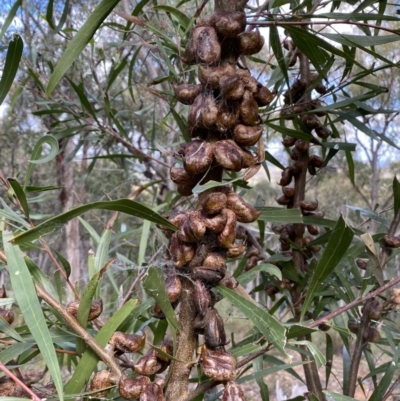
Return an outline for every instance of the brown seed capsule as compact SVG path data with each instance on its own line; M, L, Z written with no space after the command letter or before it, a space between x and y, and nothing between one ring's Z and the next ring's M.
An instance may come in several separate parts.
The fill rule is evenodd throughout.
M193 189L195 185L177 185L177 192L182 196L190 196L193 194L192 189Z
M225 268L226 266L226 257L225 253L215 252L211 252L206 255L206 256L203 262L203 266L209 267L213 267L215 269Z
M224 37L231 38L235 37L245 30L246 24L246 16L244 12L240 11L228 12L224 11L220 11L213 14L212 19L213 25L219 34Z
M279 289L273 284L268 284L265 288L265 290L268 296L273 296L278 293L279 293Z
M376 328L372 327L369 327L364 331L363 336L364 340L368 342L375 342L381 339L381 336L379 332Z
M396 288L392 288L390 292L389 296L385 302L383 306L383 310L386 311L387 311L398 308L400 304L400 289Z
M225 351L216 350L212 350L204 346L201 349L201 366L205 375L216 381L231 381L235 380L236 374L236 360L232 355Z
M282 141L283 146L286 147L290 147L294 146L297 140L297 138L289 136L285 136L285 137Z
M4 308L0 308L0 317L4 319L8 324L12 324L14 320L14 313L10 310Z
M286 168L281 174L281 178L278 184L279 185L283 186L287 186L291 183L292 179L292 174L290 168Z
M205 331L205 322L204 317L199 314L197 314L193 322L193 325L195 334L200 335L204 335Z
M227 256L229 258L235 258L240 256L245 252L246 248L244 245L235 243L228 249Z
M306 226L308 231L311 235L318 235L319 233L319 228L318 230L317 226L313 225L308 225Z
M215 143L214 156L217 163L227 170L236 171L240 171L243 166L243 157L242 152L238 145L232 140L222 140Z
M307 201L303 200L299 202L299 205L304 212L304 210L309 211L313 211L317 209L318 207L318 202L317 200L313 201Z
M194 292L193 297L195 306L200 316L204 317L205 316L210 305L210 295L203 282L199 280L195 280L194 285Z
M139 352L145 345L146 339L144 335L131 334L127 334L122 332L116 331L113 335L110 340L110 344L118 351L121 353L132 353Z
M216 309L210 307L207 311L205 318L205 342L208 348L215 348L227 345L230 342L226 340L226 336L224 328L224 324L223 320Z
M323 211L305 211L304 209L303 214L303 215L308 216L310 216L318 218L323 218L325 214Z
M317 168L321 168L324 164L324 160L320 157L316 155L311 155L309 161L309 163L313 165Z
M370 259L361 258L357 258L355 262L356 262L357 267L363 270L366 270L369 260Z
M213 285L217 284L220 280L224 278L226 270L226 268L220 268L216 269L210 266L196 266L198 267L194 267L192 271L192 275L193 279L202 281L209 284Z
M233 192L230 192L227 197L227 208L231 210L235 213L237 221L244 223L250 223L255 221L260 216L261 212L257 211L254 206L244 201L240 196Z
M4 284L0 287L0 298L7 298L7 295L6 290Z
M242 99L245 91L244 85L240 78L236 73L232 75L226 76L221 77L220 82L220 88L222 97L226 100L233 101Z
M174 86L174 91L175 95L179 102L180 102L186 105L191 105L193 104L196 97L201 93L203 88L202 85L198 84L199 85L181 84L183 85Z
M222 397L222 401L246 401L243 390L242 389L238 383L231 381L227 383L226 382L224 392Z
M227 220L226 219L226 224L222 232L218 236L218 242L223 248L228 249L234 244L236 235L235 231L237 218L235 212L227 208L226 208L221 211L221 214L225 215Z
M258 157L253 154L249 151L244 149L241 149L241 151L243 159L243 168L249 168L256 165L258 162Z
M153 310L151 314L151 316L157 319L158 319L162 320L166 318L166 317L161 308L160 305L156 304L155 303Z
M219 105L217 119L215 124L218 131L224 133L234 128L237 122L239 115L237 108L233 108L229 106L226 102L221 102Z
M261 119L258 113L258 105L251 92L247 90L244 93L242 101L239 108L239 116L242 123L247 126L255 126L260 124Z
M281 110L280 115L283 119L288 120L292 120L295 118L295 114L293 108L289 105L285 105Z
M358 323L354 320L349 320L347 324L347 326L350 332L352 332L354 334L358 334L359 330L359 323Z
M284 195L290 198L294 196L295 190L295 188L293 187L282 187L282 191Z
M183 243L179 240L176 231L171 237L168 249L169 249L169 253L172 257L173 261L175 267L181 267L189 263L193 259L195 252L195 248L193 244L189 243Z
M113 382L111 374L112 373L107 370L101 370L97 372L96 372L90 384L90 391L94 391L103 389L107 387L111 387L113 384ZM110 388L101 391L97 391L93 396L99 398L106 397L110 390Z
M205 198L200 198L200 202L202 207L203 212L208 215L214 215L220 212L226 205L227 201L227 197L224 193L220 192L213 192L203 197Z
M208 142L199 140L195 140L188 144L191 144L185 149L184 162L184 167L187 173L197 175L206 172L210 166L213 160L213 156L214 148L212 144Z
M140 401L164 401L166 400L163 394L162 388L157 384L157 383L154 382L147 384L140 395Z
M371 319L376 320L380 318L382 311L383 306L381 302L377 299L373 298L367 301L362 309L362 313L368 317L368 319Z
M307 168L310 175L314 176L317 173L316 168L313 164L309 164Z
M311 114L307 114L302 116L301 120L306 126L309 130L315 129L319 127L321 127L321 123L317 117L315 115Z
M181 224L177 233L178 238L183 242L188 243L192 243L196 242L203 237L206 231L206 227L203 221L198 213L195 212L188 215L186 220Z
M31 398L30 394L29 397L26 392L15 382L7 376L4 376L0 378L0 395L3 397L10 397L27 398L25 397Z
M179 298L182 290L182 285L181 281L177 275L175 274L170 274L166 276L165 281L165 289L168 297L171 303L175 303Z
M255 31L243 32L237 38L238 43L237 48L239 54L249 56L260 52L264 45L264 37L260 34L259 29Z
M252 256L254 257L250 257L247 262L245 268L246 271L248 271L257 266L259 259L257 256ZM289 244L289 248L290 250L290 246Z
M262 126L252 126L252 127L239 124L235 126L233 133L233 138L238 145L243 146L251 146L255 145L258 141L262 134Z
M316 92L317 92L322 95L326 94L328 92L326 86L321 82L317 84L315 88Z
M103 304L102 300L98 300L100 301L93 301L90 310L88 318L88 321L91 321L97 318L102 313L103 309ZM70 314L76 318L78 311L78 310L80 303L79 301L73 301L66 306L66 311Z
M168 355L173 356L173 345L172 341L168 339L164 339L163 341L158 347L161 351ZM165 362L170 363L171 359L164 355L156 351L156 354L157 358Z
M290 154L291 159L297 161L299 158L299 151L297 149L293 149L291 153Z
M203 106L201 115L202 119L202 123L205 127L209 128L215 125L217 121L219 112L219 107L216 105L214 97L210 95L208 95L204 97L204 99Z
M156 351L154 349L150 349L147 353L142 356L133 367L136 372L141 375L148 376L152 375L158 372L162 369L163 365L162 364L157 357Z
M118 387L119 393L121 397L129 400L138 399L146 386L148 384L151 382L150 378L146 376L126 377L122 376L119 382Z
M400 237L394 236L385 235L383 238L383 240L386 246L392 248L399 248L400 246Z
M292 200L292 198L285 196L287 195L283 195L279 197L276 200L276 202L280 205L288 205Z
M318 329L322 331L329 331L330 327L328 323L327 325L327 322L323 322L318 325Z
M270 91L269 89L262 85L263 84L258 83L256 93L254 93L254 98L256 101L259 107L264 107L269 105L275 97L275 94Z
M202 215L202 220L208 230L215 234L219 234L224 230L227 220L227 215L225 214L217 214L214 216L208 216Z
M230 289L234 289L238 287L239 283L233 276L226 274L224 278L218 282L218 285L226 287Z
M197 62L206 64L207 65L212 65L218 63L220 59L221 53L221 46L216 33L215 29L211 27L199 27L195 29L196 37L193 36L195 41L196 57Z
M170 177L172 181L176 184L180 185L184 185L188 186L195 185L199 182L202 176L203 175L196 175L190 174L183 168L176 167L172 166L170 170Z
M230 64L226 64L216 67L199 66L198 71L198 77L200 82L204 87L212 89L219 89L220 85L220 81L222 77L231 75L235 73L235 66Z
M296 150L302 153L308 151L310 143L308 141L301 139L297 139L295 143L295 146Z
M315 128L315 131L318 136L319 137L323 139L327 138L332 135L332 132L325 127L323 126Z

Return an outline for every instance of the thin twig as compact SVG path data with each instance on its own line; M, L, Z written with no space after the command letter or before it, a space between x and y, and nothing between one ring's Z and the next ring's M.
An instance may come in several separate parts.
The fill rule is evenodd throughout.
M8 369L7 368L1 361L0 364L0 370L4 372L7 376L22 388L26 393L30 395L33 401L42 401L40 397L39 397L24 383Z
M384 396L381 401L385 401L388 400L388 399L395 389L400 383L400 374L395 381L388 390Z

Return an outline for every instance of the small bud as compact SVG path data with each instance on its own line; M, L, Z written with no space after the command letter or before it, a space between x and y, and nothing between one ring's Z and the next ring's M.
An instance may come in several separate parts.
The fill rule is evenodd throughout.
M362 310L363 315L366 315L368 319L371 319L376 320L380 318L383 306L381 302L377 299L376 298L372 298L366 302Z
M126 377L122 376L120 380L118 385L119 393L121 397L129 400L134 399L138 399L146 386L146 385L150 383L150 378L146 376Z
M93 301L90 310L88 318L88 321L91 321L97 318L102 313L103 309L103 304L102 300L98 300L100 301ZM73 301L67 305L66 310L67 312L76 318L78 311L80 303L79 301Z
M370 259L361 258L357 258L355 262L356 262L357 267L363 270L366 270L369 260Z
M354 320L349 320L347 325L350 332L352 332L354 334L358 334L359 330L359 323L358 323Z
M163 367L162 363L157 357L156 351L154 349L150 349L146 354L139 358L138 362L134 365L134 369L139 375L149 376L154 374L160 371Z
M364 340L368 342L375 342L379 340L380 340L381 336L379 332L376 328L372 327L367 327L363 334L363 336Z
M115 350L119 351L121 353L132 353L139 352L145 345L146 339L144 335L128 334L118 331L113 334L109 343L114 346Z
M229 382L225 384L225 387L224 392L222 397L222 401L246 401L243 390L242 389L236 382L230 381Z

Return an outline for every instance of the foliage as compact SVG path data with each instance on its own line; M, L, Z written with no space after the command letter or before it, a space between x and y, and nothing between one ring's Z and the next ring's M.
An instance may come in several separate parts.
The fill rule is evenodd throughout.
M261 6L250 3L245 7L248 31L261 28L267 44L262 51L238 57L233 46L227 47L233 71L249 71L270 98L254 113L261 118L263 137L246 147L257 158L244 173L233 167L224 171L217 163L202 171L188 195L170 179L170 168L186 166L185 153L193 138L193 106L178 102L177 85L196 85L203 67L188 56L196 25L218 24L202 18L226 7L225 1L197 2L116 1L86 2L18 0L0 5L3 15L0 37L4 59L0 84L1 121L0 150L1 207L0 212L2 280L7 290L0 299L0 344L1 396L69 399L91 395L104 386L110 391L94 396L118 398L131 378L142 374L141 363L159 369L146 374L165 390L166 399L201 400L209 389L226 380L223 401L244 398L229 398L228 388L254 380L259 388L259 399L267 401L271 392L264 380L283 370L306 383L312 400L354 400L361 395L372 401L387 401L396 393L399 333L395 309L400 305L398 267L399 183L397 177L398 63L396 59L399 20L393 6L383 1L320 2L275 0ZM216 287L206 282L204 297L211 296L216 308L205 306L206 312L194 312L195 291L190 270L203 267L204 257L194 265L198 253L180 267L176 261L188 230L182 222L205 213L204 199L211 193L223 194L228 184L257 218L237 225L233 242L219 253L230 256L225 278ZM227 380L207 370L205 362L217 348L220 367L235 357L238 361ZM332 358L343 358L342 395L333 387ZM211 89L200 90L233 110L242 100L229 103L221 87ZM131 334L130 353L121 353L117 339L120 332ZM182 281L181 304L170 290L178 277ZM205 340L192 333L194 320L199 320ZM197 236L185 249L198 250L204 245ZM106 382L93 384L104 368L110 372ZM342 345L343 355L333 355L333 338ZM218 129L213 126L204 138L198 130L203 146ZM369 373L359 379L360 360L368 365ZM73 221L80 227L75 238L68 234ZM192 350L204 342L198 361ZM75 252L82 256L79 266L70 258ZM229 128L218 140L231 138L233 129ZM304 380L294 368L300 364L304 370ZM19 378L24 388L9 385ZM316 343L328 329L321 348ZM292 362L289 350L301 356ZM160 373L170 363L169 374ZM197 385L188 393L189 381ZM151 391L148 382L142 391ZM144 332L148 340L144 350Z

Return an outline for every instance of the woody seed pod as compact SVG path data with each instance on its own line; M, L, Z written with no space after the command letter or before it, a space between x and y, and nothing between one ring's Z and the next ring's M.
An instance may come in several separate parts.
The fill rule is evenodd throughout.
M308 141L301 139L297 139L295 143L295 147L297 151L302 153L308 151L310 145L309 141Z
M209 292L206 288L203 282L199 280L195 280L194 285L194 292L193 297L195 306L200 316L204 317L205 316L210 305L210 297Z
M220 81L222 77L231 75L235 73L235 66L229 64L225 64L220 66L216 67L199 66L198 73L198 77L200 82L205 88L209 88L214 90L219 89L220 85Z
M373 298L367 301L362 309L362 313L368 317L368 319L371 319L376 320L380 318L383 306L381 302L377 299Z
M205 127L211 127L216 124L218 116L219 110L218 106L216 105L214 97L210 95L208 95L204 97L204 99L203 106L201 115L202 117L202 122Z
M229 382L225 384L224 394L222 396L222 401L246 401L242 388L237 383L233 382Z
M195 38L196 58L199 63L203 63L207 65L212 65L218 63L220 59L221 53L221 46L218 39L216 32L213 27L200 27L196 29L196 32L199 31Z
M265 290L268 296L273 296L278 293L279 293L279 289L273 284L268 284L265 288Z
M279 197L276 200L276 202L280 205L288 205L292 200L292 198L290 197L285 196L287 195L283 195Z
M130 400L134 399L138 399L146 386L148 384L151 382L149 377L145 376L127 377L122 376L119 382L118 387L119 393L121 397Z
M262 130L261 126L252 126L252 127L239 124L235 126L233 133L233 138L238 145L243 146L252 146L256 144L262 134Z
M323 166L324 162L324 160L320 157L316 155L311 155L309 161L309 163L313 165L317 168L321 168Z
M400 304L400 289L396 288L392 288L390 292L389 296L385 302L383 306L383 310L386 311L398 308Z
M234 258L238 257L244 253L246 249L247 248L243 245L234 243L228 250L227 255L228 258Z
M224 99L233 101L242 99L245 91L244 85L240 78L237 74L221 77L220 82L220 86L221 94Z
M308 225L306 226L308 231L311 235L317 235L319 234L319 230L318 230L317 226L312 225Z
M217 214L214 216L209 217L202 215L202 220L208 230L215 234L219 234L224 230L227 220L227 215L225 214Z
M111 373L107 370L101 370L97 372L96 372L90 384L90 391L100 390L104 388L112 386L113 382L111 375ZM106 397L110 390L110 388L101 391L97 391L94 395L97 399L98 398Z
M210 267L217 269L225 268L226 266L226 257L224 253L213 252L209 252L206 256L203 262L203 266Z
M244 149L240 149L243 159L243 168L249 168L257 164L258 162L258 157L254 155L249 151Z
M88 318L88 321L91 321L97 318L101 314L103 309L103 305L102 300L98 300L100 301L93 301L90 310ZM80 303L79 301L73 301L66 306L66 311L70 314L76 318L78 311Z
M179 240L176 232L172 234L168 248L169 252L173 259L174 267L181 267L185 265L190 262L193 258L195 253L195 249L193 244L187 243L183 243Z
M195 185L177 185L177 192L182 196L188 196L192 195L192 189L193 189Z
M219 105L217 119L215 124L218 131L224 133L231 129L235 127L239 115L237 108L233 108L229 106L226 102L221 102Z
M196 185L200 180L202 176L200 175L196 175L190 174L183 168L176 167L172 166L170 170L170 177L171 179L175 184L187 186Z
M285 137L282 141L283 146L286 147L290 147L296 144L297 138L289 136L285 136Z
M224 193L220 192L213 192L209 194L201 201L201 203L203 212L208 215L214 215L220 212L226 205L227 201L227 197Z
M255 54L261 51L264 45L264 38L257 29L256 31L251 31L242 33L237 37L238 45L237 49L239 54L247 56Z
M222 140L215 143L214 155L216 162L220 165L227 170L237 171L237 172L241 170L243 165L243 158L241 150L235 142L231 140Z
M248 271L257 266L259 259L257 256L252 256L254 257L250 257L247 262L245 268L246 271ZM290 246L289 244L289 248L290 250Z
M383 240L386 246L392 248L399 248L400 246L400 237L385 235L383 238Z
M218 283L225 276L226 268L219 268L217 269L213 267L209 266L198 266L193 268L192 275L193 279L202 281L209 284L214 285Z
M255 99L259 107L264 107L269 105L275 97L275 94L273 93L267 88L261 84L258 83L257 87L257 91L254 95L254 99Z
M211 350L204 346L201 349L201 366L205 375L216 381L233 381L236 376L236 361L234 357L230 354L228 352L216 350Z
M293 187L282 187L282 191L284 195L290 198L294 196L295 190L295 188Z
M166 400L163 394L162 388L157 383L153 382L148 384L147 384L140 395L140 401L164 401Z
M171 274L166 277L165 282L165 289L168 297L171 303L172 303L176 302L179 298L181 293L182 288L182 284L180 279L179 278L176 274Z
M152 375L158 372L163 368L162 364L157 357L156 351L154 349L150 349L147 353L142 356L133 367L136 372L141 375L148 376Z
M230 342L226 340L226 336L224 328L224 324L223 320L216 309L212 308L207 310L205 318L205 342L208 348L215 348L227 345Z
M381 336L379 332L376 328L372 327L367 327L363 334L363 336L364 340L368 342L375 342L379 340L380 340Z
M314 176L317 173L316 168L313 164L309 164L307 168L310 175Z
M212 144L208 142L199 140L195 140L190 142L184 151L184 167L188 174L200 174L206 172L213 160L213 153L214 149Z
M200 238L204 236L206 230L206 226L200 217L197 213L192 213L188 215L186 220L181 224L177 233L178 238L183 242L190 243L197 242Z
M291 159L297 161L299 158L299 151L297 149L293 149L290 155Z
M214 23L213 25L219 34L224 37L231 38L235 37L245 30L246 22L246 17L245 13L241 11L237 11L231 12L220 11L213 14L212 18Z
M245 125L250 126L254 126L260 124L261 119L258 113L258 105L250 91L246 90L244 93L242 101L239 108L239 114L241 122Z
M313 201L307 201L303 200L299 202L299 205L303 211L313 211L317 209L318 207L318 202L317 200Z
M225 277L218 282L218 285L226 287L230 289L236 289L234 288L238 287L239 283L233 276L226 274Z
M139 352L145 345L146 339L144 335L131 334L127 334L122 332L117 331L113 335L109 343L114 346L115 350L116 350L122 353L132 353Z
M370 259L361 258L357 258L355 262L356 262L357 267L363 270L366 270L369 260Z
M199 85L181 84L183 85L174 86L174 91L175 95L179 102L180 102L186 105L191 105L193 104L196 97L201 93L202 89L202 85L198 84Z
M318 136L319 137L323 139L327 138L332 135L331 131L326 128L327 127L322 126L315 128L315 131Z
M12 324L14 320L14 313L10 310L4 308L0 308L0 317L4 319L8 324Z
M161 351L168 355L172 356L173 354L173 345L172 341L168 339L164 339L163 341L158 347ZM169 358L156 351L156 354L157 358L165 362L170 363L171 359L172 358Z
M356 321L352 320L349 320L347 325L350 332L357 335L359 331L359 325Z
M281 110L280 114L282 118L283 118L286 120L292 120L295 118L295 114L293 109L291 106L287 105L285 105Z
M227 197L227 208L231 210L236 214L236 218L238 222L245 223L249 223L254 221L260 216L261 212L257 211L253 206L243 200L240 196L233 192L230 192Z
M318 329L322 331L329 331L330 327L328 323L327 325L327 322L323 322L318 325Z
M281 178L278 184L279 185L284 186L288 186L291 182L292 178L292 174L290 168L286 168L281 174Z

